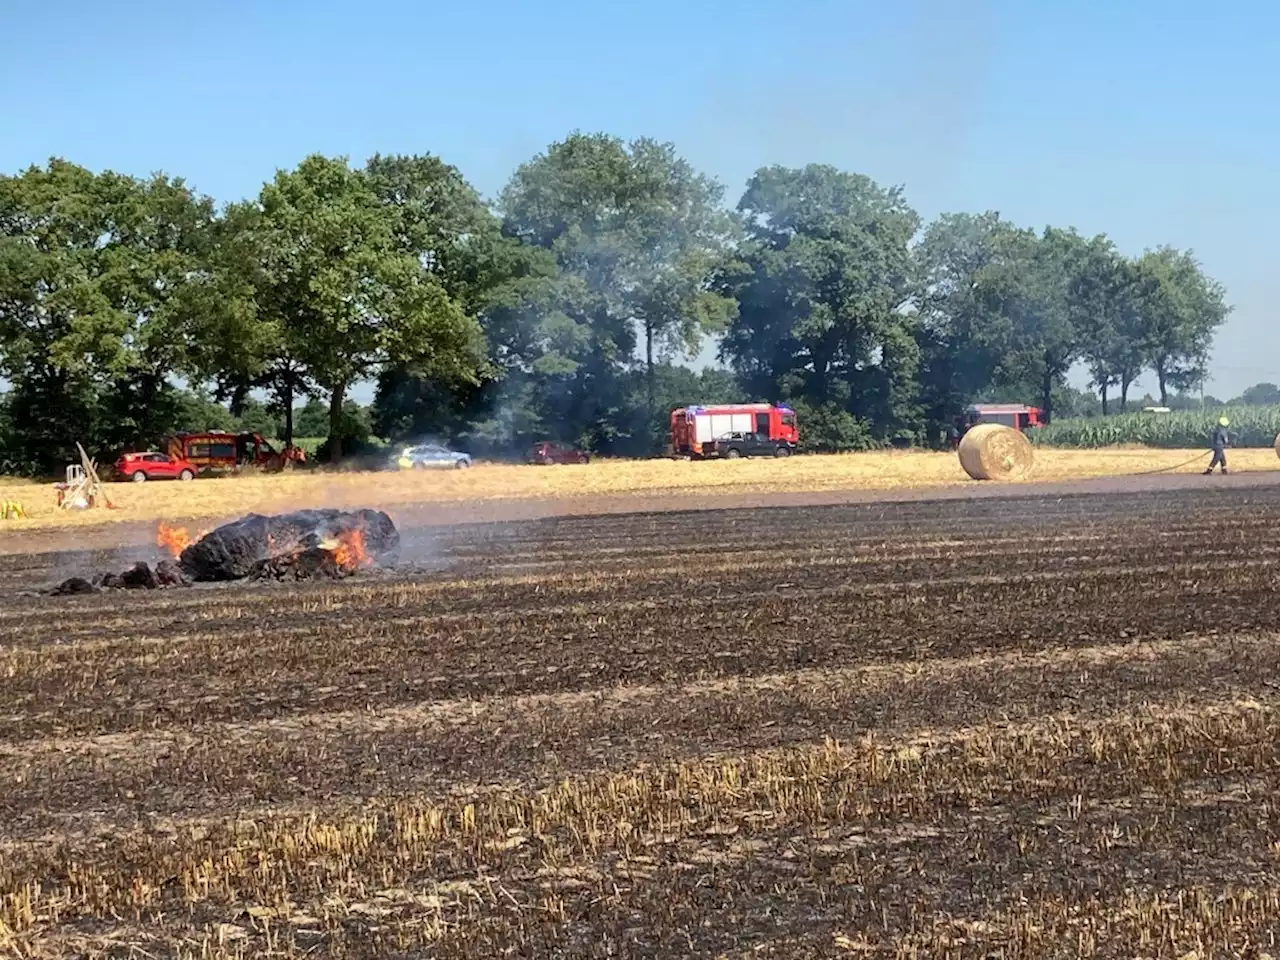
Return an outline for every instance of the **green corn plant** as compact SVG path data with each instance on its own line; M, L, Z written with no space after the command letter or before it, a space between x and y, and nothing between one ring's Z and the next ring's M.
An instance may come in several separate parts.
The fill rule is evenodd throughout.
M1193 449L1207 446L1211 433L1221 416L1227 416L1231 422L1229 429L1234 447L1273 447L1280 432L1280 406L1217 409L1210 411L1184 411L1168 413L1132 413L1106 417L1057 420L1045 427L1028 432L1033 443L1044 446L1093 449L1124 444L1140 445L1157 448Z

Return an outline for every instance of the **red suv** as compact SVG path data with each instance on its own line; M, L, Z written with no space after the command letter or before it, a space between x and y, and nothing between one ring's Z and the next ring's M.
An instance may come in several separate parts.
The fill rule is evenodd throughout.
M528 463L537 465L585 463L590 462L587 452L550 442L540 442L533 447L528 456Z
M197 466L185 459L172 457L166 454L157 452L124 453L113 467L120 478L140 482L157 479L175 479L183 481L193 480L198 472Z

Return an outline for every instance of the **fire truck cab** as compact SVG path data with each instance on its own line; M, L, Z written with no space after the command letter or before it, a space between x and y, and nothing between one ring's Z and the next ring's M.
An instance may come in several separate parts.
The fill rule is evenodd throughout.
M671 414L671 451L674 456L703 457L720 437L733 433L750 434L791 451L798 443L798 427L795 411L788 406L763 403L708 406L692 406L674 409Z
M973 404L966 407L958 425L961 433L980 423L997 423L1022 431L1043 426L1044 420L1040 408L1016 404Z

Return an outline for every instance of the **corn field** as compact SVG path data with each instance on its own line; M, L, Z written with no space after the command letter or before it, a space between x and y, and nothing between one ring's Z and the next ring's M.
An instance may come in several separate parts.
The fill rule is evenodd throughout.
M1280 406L1224 408L1204 411L1185 411L1166 413L1133 413L1104 417L1057 420L1042 429L1029 431L1030 438L1039 445L1060 447L1097 448L1121 444L1138 444L1158 448L1195 448L1205 446L1220 416L1227 416L1232 445L1238 447L1273 447L1280 432Z

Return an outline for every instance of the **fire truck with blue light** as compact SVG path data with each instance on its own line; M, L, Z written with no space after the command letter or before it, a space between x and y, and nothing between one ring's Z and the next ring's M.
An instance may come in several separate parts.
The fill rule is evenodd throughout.
M696 405L678 408L671 412L670 452L673 456L695 458L752 456L757 455L787 456L794 452L798 444L798 425L795 411L786 405L767 403Z

